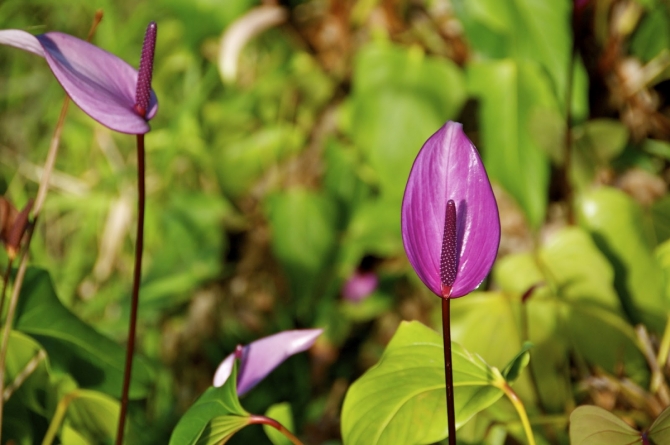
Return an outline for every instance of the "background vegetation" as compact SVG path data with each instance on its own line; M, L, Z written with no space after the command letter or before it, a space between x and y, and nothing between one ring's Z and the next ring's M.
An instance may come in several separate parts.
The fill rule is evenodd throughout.
M416 0L306 1L202 0L104 1L4 0L0 5L0 26L38 33L57 30L85 38L96 9L105 11L93 42L137 66L145 24L154 19L159 28L153 85L161 107L147 136L148 194L145 260L140 309L140 352L144 359L130 413L133 442L166 444L178 418L210 384L218 363L238 345L286 329L321 327L326 331L309 353L291 358L241 401L248 411L261 414L272 404L289 401L299 435L309 444L340 443L340 407L348 386L378 360L401 320L417 320L438 326L439 300L421 285L405 258L400 235L400 202L411 164L423 142L447 120L459 120L481 152L499 200L503 238L493 274L478 293L453 302L455 340L497 367L506 364L529 338L533 343L530 366L515 387L528 409L540 443L567 443L567 419L574 406L589 403L614 411L638 427L647 427L668 404L666 354L659 348L670 308L670 199L667 195L670 127L670 4L664 0L551 0ZM7 402L3 438L23 444L40 443L63 395L79 388L119 397L120 371L95 365L120 358L128 321L134 230L136 168L133 137L111 133L71 106L49 196L31 248L33 270L17 321L24 351L45 349L49 361ZM10 48L0 48L0 191L20 208L33 197L64 94L42 59ZM459 439L466 443L513 443L524 440L512 407L502 399L465 426ZM251 39L221 70L221 36L261 4L286 16ZM377 290L357 304L342 298L343 283L358 270L372 271L380 278ZM269 443L259 426L242 430L230 443ZM90 427L71 413L63 426L96 438ZM98 347L91 326L119 349ZM63 318L62 306L85 322ZM67 330L87 344L63 337Z

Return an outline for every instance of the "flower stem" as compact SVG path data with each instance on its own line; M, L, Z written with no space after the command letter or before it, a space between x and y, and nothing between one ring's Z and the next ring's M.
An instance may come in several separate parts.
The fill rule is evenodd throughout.
M13 260L11 257L8 262L7 268L3 276L3 283L2 292L0 298L0 318L3 312L8 284L10 277L13 264Z
M442 298L442 315L443 333L444 351L445 373L446 397L449 445L456 445L456 428L455 421L454 398L453 373L452 366L450 323L450 298Z
M262 424L267 425L274 428L282 434L295 445L303 445L303 443L286 428L281 424L277 421L271 418L265 416L259 415L250 415L250 424Z
M130 319L128 333L128 342L126 350L126 355L119 421L116 440L116 445L121 445L123 442L128 401L133 357L135 346L137 315L142 264L143 241L144 225L145 201L145 157L144 134L137 134L138 178L138 210L137 229L135 253L135 262L131 303Z
M508 382L504 382L499 387L505 394L509 399L515 408L519 416L528 440L528 445L536 445L534 437L530 423L524 406L522 402L517 395L507 383Z

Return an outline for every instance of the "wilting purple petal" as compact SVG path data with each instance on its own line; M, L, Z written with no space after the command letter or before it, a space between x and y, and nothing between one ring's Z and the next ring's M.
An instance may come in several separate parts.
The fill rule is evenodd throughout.
M342 290L342 295L344 299L355 302L361 301L373 293L376 289L378 285L378 277L374 272L368 271L360 271L356 270L345 283Z
M402 205L401 219L403 242L409 261L424 284L437 295L442 297L441 262L442 247L445 234L445 220L447 201L454 200L456 212L457 273L449 297L454 298L463 296L475 289L487 275L495 259L500 239L500 224L496 201L484 167L475 147L465 135L460 124L448 121L444 126L428 139L417 156L409 176Z
M74 102L92 118L111 129L119 132L133 134L145 134L150 128L147 121L156 114L158 105L155 94L152 90L149 109L146 115L146 120L134 110L136 87L138 75L137 70L116 56L87 42L72 36L57 32L50 32L36 36L20 30L0 30L0 43L22 49L44 57L56 78Z
M306 351L313 345L317 338L323 331L322 329L306 329L304 330L294 330L281 332L255 341L226 357L219 366L214 377L214 386L222 386L230 376L235 358L239 355L240 365L238 372L237 391L240 396L246 393L289 357L300 352Z

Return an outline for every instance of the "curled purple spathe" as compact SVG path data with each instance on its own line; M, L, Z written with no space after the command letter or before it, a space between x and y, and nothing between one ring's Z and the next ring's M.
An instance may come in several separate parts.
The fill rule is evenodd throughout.
M9 45L30 52L45 58L53 74L69 96L84 112L103 125L115 131L131 134L143 134L151 130L147 122L156 114L158 105L155 93L151 89L148 107L144 116L139 115L135 109L138 71L120 58L85 41L69 35L58 32L50 32L36 36L21 30L0 30L0 44Z
M222 386L227 380L231 374L235 359L240 359L240 364L238 369L237 392L240 396L246 393L263 379L288 358L293 355L307 350L312 346L318 337L324 331L321 329L303 329L286 331L259 339L245 346L238 346L235 352L227 356L218 367L213 380L213 385L217 387Z
M449 121L428 139L417 156L410 173L404 195L401 213L401 220L403 243L409 260L421 280L432 292L443 298L456 298L466 295L477 287L488 274L496 257L500 239L500 224L497 204L483 164L475 147L464 133L460 124ZM456 255L450 254L443 249L455 247ZM447 211L448 201L453 201L451 213ZM453 222L453 209L455 209L455 227L450 226ZM450 283L442 282L448 275ZM452 273L446 270L455 270L455 279ZM445 239L449 236L456 239ZM449 263L445 265L445 257Z

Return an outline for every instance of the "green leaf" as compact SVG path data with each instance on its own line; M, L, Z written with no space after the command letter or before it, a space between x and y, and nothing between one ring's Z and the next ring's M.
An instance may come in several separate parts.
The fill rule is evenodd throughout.
M319 283L318 276L329 260L336 244L335 228L337 212L331 200L321 194L297 188L270 196L266 202L266 210L272 232L272 249L276 257L280 261L290 280L293 294L296 299L301 316L307 316L313 313L311 309Z
M275 404L269 407L265 414L266 417L276 420L287 429L291 432L294 432L293 416L290 403L285 402L283 403ZM273 428L263 423L263 429L273 445L291 445L292 443L288 438L274 428Z
M352 385L346 395L342 412L342 434L346 445L419 444L435 442L447 437L447 430L444 374L443 343L440 335L418 322L402 322L379 362ZM502 382L503 378L498 370L489 366L480 358L469 353L458 344L452 342L452 355L454 376L456 424L460 427L475 414L489 406L501 397L502 392L492 385Z
M650 211L650 216L654 230L656 244L659 244L664 242L670 238L670 195L667 195L652 204Z
M669 301L664 295L661 271L653 253L653 247L648 237L641 209L629 196L615 189L604 187L583 195L578 202L578 207L580 224L588 230L599 248L608 258L614 269L614 285L622 301L623 306L633 323L645 322L649 326L660 332L664 326L664 318L660 314L665 314Z
M626 364L626 374L640 385L648 381L649 372L633 328L626 320L614 288L614 269L583 229L572 227L554 233L536 255L526 254L511 255L499 261L494 267L494 278L504 292L511 295L517 302L531 286L540 284L523 306L512 306L507 312L524 314L528 327L528 339L535 344L530 365L535 375L542 375L537 381L543 406L553 409L563 409L571 394L570 383L565 374L568 366L567 356L570 350L580 354L587 363L597 365L612 373L616 373L622 361ZM489 316L487 322L499 329L503 338L513 341L513 335L507 334L513 321L513 316L507 321ZM505 348L496 337L487 348ZM492 305L493 310L501 310L498 305ZM471 319L478 317L473 309ZM484 338L494 338L490 332ZM608 338L606 344L598 340ZM482 348L482 353L487 354L487 350Z
M216 159L221 186L225 192L235 197L245 193L261 176L266 170L300 151L305 145L304 136L297 127L280 124L275 126L266 127L255 131L250 134L245 134L239 140L226 143L224 147L219 150L219 154Z
M639 58L645 64L657 56L661 51L670 47L670 22L667 9L662 7L657 7L652 11L644 15L633 35L630 44L631 52Z
M563 104L567 84L566 80L567 76L569 58L571 53L570 2L566 0L558 0L547 2L539 2L532 0L511 0L503 2L496 0L457 0L455 6L458 16L464 24L468 40L472 40L476 51L483 52L490 58L512 57L521 62L530 62L542 64L542 68L551 77L553 94Z
M64 396L69 401L60 436L63 443L74 444L82 443L88 445L111 444L115 438L120 410L119 402L105 394L94 391L82 389L77 389Z
M580 406L573 411L570 416L570 441L571 445L631 445L642 442L640 432L636 431L623 421L613 414L599 407L593 406Z
M464 81L461 70L452 62L444 58L426 57L418 47L407 49L385 42L376 42L363 47L357 54L354 67L352 105L352 137L357 146L361 148L378 177L384 199L399 203L402 198L406 181L414 158L425 141L444 124L445 120L455 117L466 98Z
M210 387L205 392L189 409L182 417L175 428L170 439L170 445L210 445L224 443L236 432L249 424L249 414L242 407L238 399L236 386L237 376L237 361L236 361L231 375L222 387Z
M502 374L506 381L511 384L517 380L521 373L526 367L530 361L530 350L533 346L532 342L525 342L521 350L509 363L503 370Z
M670 443L670 407L663 409L663 411L651 425L648 430L648 434L655 444L663 444Z
M537 228L544 221L547 202L546 192L549 179L549 163L548 156L531 134L531 121L538 122L532 118L537 114L552 110L555 106L547 80L537 66L527 63L521 64L510 59L472 63L467 70L469 90L481 100L481 143L480 150L490 178L499 183L513 196L523 210L532 227Z
M629 135L628 129L620 121L611 119L594 119L588 121L581 126L577 127L573 130L574 139L573 150L574 159L571 174L572 181L581 189L588 188L593 182L598 169L609 166L610 162L622 153L628 141Z
M49 274L42 269L30 268L27 272L17 309L16 329L32 336L42 345L49 355L52 366L70 373L82 387L101 391L116 397L120 397L126 353L125 348L101 334L70 312L60 301L56 295ZM130 399L137 399L146 396L151 384L151 370L144 360L135 356L130 391Z

